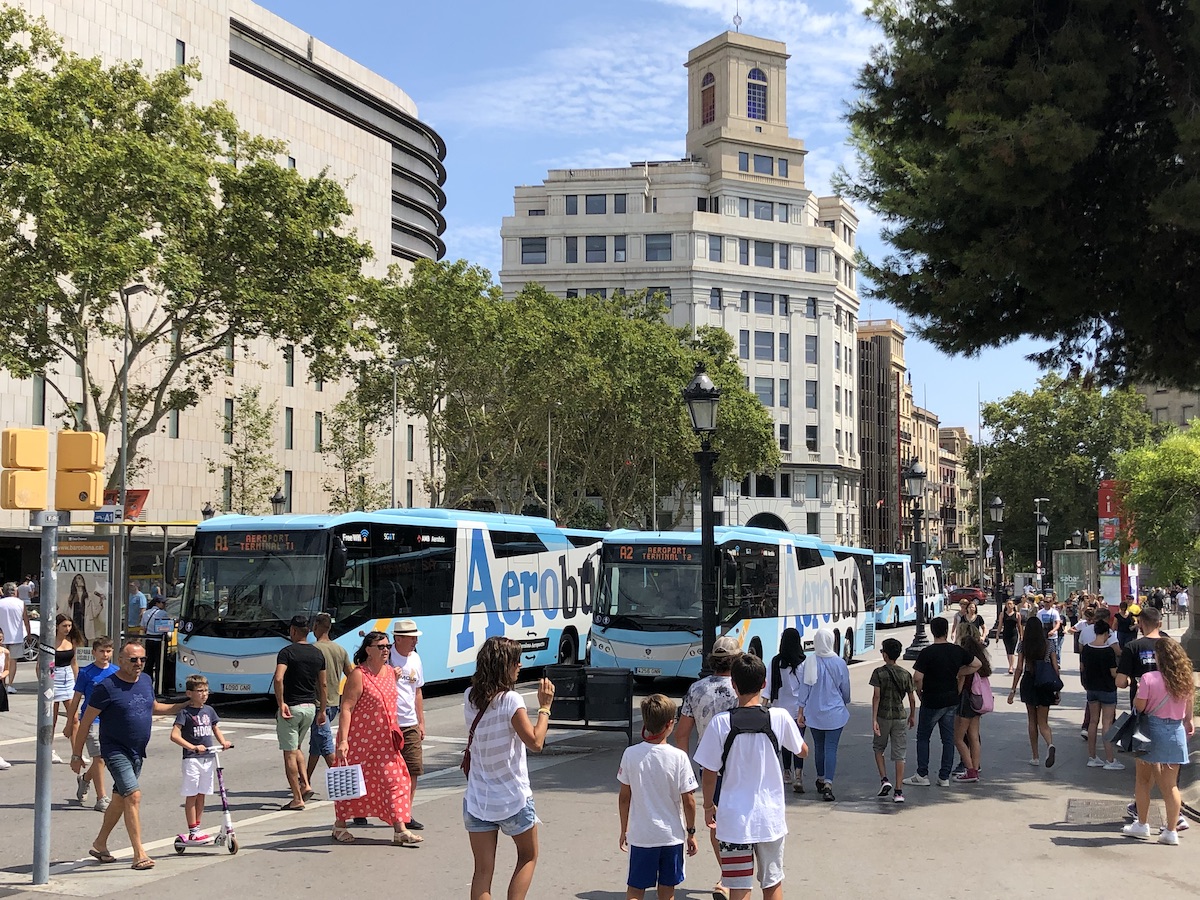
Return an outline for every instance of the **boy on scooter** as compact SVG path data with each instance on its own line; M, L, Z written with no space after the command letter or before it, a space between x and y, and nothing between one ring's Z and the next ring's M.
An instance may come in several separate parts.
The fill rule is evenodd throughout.
M206 795L213 794L215 759L208 749L218 744L227 751L233 745L226 741L219 728L219 715L206 703L209 693L208 680L202 675L188 676L185 686L189 704L177 714L172 730L170 740L183 748L181 793L185 798L185 815L188 826L187 843L208 843L212 837L200 831L200 826Z

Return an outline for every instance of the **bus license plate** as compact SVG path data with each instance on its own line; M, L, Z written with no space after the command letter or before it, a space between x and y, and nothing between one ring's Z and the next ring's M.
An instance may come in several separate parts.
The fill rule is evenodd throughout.
M662 671L661 668L653 667L635 667L634 674L639 675L661 675Z
M222 691L226 693L247 693L251 692L251 686L247 683L222 683Z

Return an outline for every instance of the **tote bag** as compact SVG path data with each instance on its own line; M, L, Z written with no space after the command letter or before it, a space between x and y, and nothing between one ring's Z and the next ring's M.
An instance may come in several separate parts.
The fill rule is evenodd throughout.
M361 798L366 796L367 792L361 764L330 767L326 769L326 786L328 799L334 801L347 801Z

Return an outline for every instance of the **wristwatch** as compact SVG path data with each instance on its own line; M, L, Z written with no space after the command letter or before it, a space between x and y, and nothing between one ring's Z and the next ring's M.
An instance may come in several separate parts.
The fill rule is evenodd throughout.
M696 829L693 827L691 827L686 829L687 835L692 836L696 834Z

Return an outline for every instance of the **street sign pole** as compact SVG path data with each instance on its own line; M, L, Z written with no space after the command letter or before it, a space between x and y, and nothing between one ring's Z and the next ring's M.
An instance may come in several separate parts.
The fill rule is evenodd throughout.
M48 884L51 837L51 826L53 711L53 671L56 604L56 567L58 527L70 523L70 512L51 512L31 512L31 526L41 528L40 630L37 661L38 693L37 741L36 748L34 826L33 885Z

